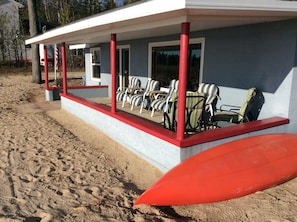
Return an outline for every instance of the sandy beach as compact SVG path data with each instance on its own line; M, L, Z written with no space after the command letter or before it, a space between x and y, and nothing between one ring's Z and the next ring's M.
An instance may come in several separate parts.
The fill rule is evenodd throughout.
M268 221L272 222L281 221L297 221L297 178L284 184L237 199L216 203L199 205L172 207L158 207L142 205L133 208L133 201L146 189L162 175L160 171L96 129L59 108L59 102L46 102L44 98L44 84L39 85L31 83L31 74L0 74L0 137L1 141L0 152L0 221L20 222L51 221L148 221L257 221Z

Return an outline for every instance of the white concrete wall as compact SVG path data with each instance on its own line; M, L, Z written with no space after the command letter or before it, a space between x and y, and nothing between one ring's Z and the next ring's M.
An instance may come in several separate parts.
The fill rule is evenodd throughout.
M248 133L244 134L219 140L209 142L201 144L197 144L197 145L181 149L181 161L182 161L200 152L216 146L224 143L243 138L251 136L259 135L263 134L280 133L292 133L294 132L290 131L290 126L291 125L287 124L286 125L282 125L277 127L270 128L258 131Z
M293 133L297 133L297 68L295 67L292 72L291 90L290 94L289 107L289 118L290 120L289 131Z
M68 89L68 93L84 98L90 98L107 97L108 95L108 88L76 88L78 89L71 88L73 89ZM45 95L46 101L49 101L60 100L60 96L59 94L64 90L60 89L55 89L51 90L45 90Z
M149 162L155 166L163 172L167 171L176 165L180 163L180 155L181 149L178 147L156 137L146 133L138 129L124 123L118 120L98 111L71 100L61 96L61 107L65 110L76 116L81 119L90 124L110 137L125 147Z

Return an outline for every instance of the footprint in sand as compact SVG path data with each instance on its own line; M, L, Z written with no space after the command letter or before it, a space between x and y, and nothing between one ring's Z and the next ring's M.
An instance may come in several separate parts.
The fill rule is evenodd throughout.
M51 167L47 166L40 166L36 172L37 175L44 176L48 174L48 173L52 171Z
M35 156L36 152L35 150L29 149L31 150L20 151L20 156L22 160L25 160L30 159Z
M3 178L5 175L5 171L0 168L0 178Z
M87 186L85 185L89 185L88 184L85 178L78 174L73 174L75 175L71 175L69 178L73 184Z
M58 191L57 190L57 194L70 199L78 199L79 197L79 195L72 189L62 189Z
M0 198L0 200L3 200L1 201L0 201L2 205L4 200L4 202L9 202L11 204L18 204L16 205L24 204L22 205L26 204L26 200L18 198L16 198L9 196L4 196Z
M53 209L57 209L60 203L58 203L55 199L51 198L47 201L49 202L49 207L51 207Z
M28 183L36 181L36 180L33 176L29 175L20 175L19 177L21 181L26 182L24 183Z
M81 202L76 200L71 199L67 201L67 205L71 206L72 207L77 207L82 205L82 203Z
M6 151L5 150L1 150L0 153L0 157L1 159L0 158L1 162L4 161L2 162L7 161L7 155L8 155ZM2 158L4 160L1 160Z
M23 193L28 196L33 197L40 197L42 195L39 191L30 189L28 188L21 188L17 190L22 193Z
M42 212L39 214L39 218L40 217L42 222L48 222L52 221L52 215L49 214L44 212Z
M35 190L32 190L28 192L28 196L35 197L40 197L42 195L39 191Z
M90 188L86 188L85 191L86 192L90 194L95 197L100 197L102 192L101 191L98 187L88 187Z
M68 188L70 189L59 189L56 187L49 186L45 188L55 192L56 195L61 196L61 200L63 200L63 202L72 203L69 205L73 206L76 206L81 204L81 202L77 200L81 199L80 198L80 196L74 189ZM50 199L50 206L53 207L58 204L55 199Z
M57 194L62 196L68 199L64 201L68 203L66 204L72 207L76 207L81 205L81 202L79 201L80 195L75 192L75 190L71 189L62 189L61 191L57 191Z
M72 162L68 160L62 160L62 164L63 164L62 170L65 171L73 170L74 168L74 166Z

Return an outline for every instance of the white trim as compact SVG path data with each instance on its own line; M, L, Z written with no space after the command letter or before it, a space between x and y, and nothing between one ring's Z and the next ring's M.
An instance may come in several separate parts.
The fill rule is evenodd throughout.
M173 41L155 42L150 42L148 45L148 78L151 79L152 77L152 72L151 68L152 64L152 49L153 47L172 46L180 45L180 40L173 40ZM200 81L201 82L203 78L203 74L204 56L205 42L205 38L193 38L189 40L189 44L197 44L197 43L201 44L201 49L200 68L200 74L199 72L200 79L199 77Z
M93 76L93 67L94 65L98 65L101 66L101 48L99 47L93 47L95 48L91 48L90 51L90 59L91 71L90 69L91 73L91 80L97 82L101 83L99 82L101 82L101 78L96 78L94 77ZM93 63L93 58L92 60L93 52L96 51L100 51L100 61L99 65L98 63ZM101 77L101 70L100 72L100 77Z
M230 0L218 1L202 0L196 1L198 0L186 0L186 8L194 8L205 9L203 8L212 9L219 9L240 10L254 10L261 11L259 10L272 11L297 11L297 6L296 2L289 1L273 0Z
M56 29L51 30L43 34L26 40L24 44L31 44L44 41L48 39L52 39L58 36L68 35L83 30L91 30L95 28L100 32L105 31L111 31L110 23L113 27L117 27L116 24L123 22L125 23L130 21L129 20L137 19L141 19L147 16L154 16L155 14L164 13L177 10L184 8L185 3L184 2L185 0L148 0L150 1L145 1L139 4L133 4L128 7L119 8L102 13L97 14L88 18L77 21ZM92 31L88 31L86 35L92 34ZM119 28L123 26L124 25L119 25ZM142 25L146 23L141 22Z
M70 45L69 48L70 50L77 49L84 49L89 48L89 44L77 44L73 45Z

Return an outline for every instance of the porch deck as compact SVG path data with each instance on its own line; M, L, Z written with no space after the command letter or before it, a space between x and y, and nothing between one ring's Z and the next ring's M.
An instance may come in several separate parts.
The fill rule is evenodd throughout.
M122 111L133 115L151 122L157 124L155 125L163 126L163 113L159 111L155 111L153 117L151 117L151 110L143 109L141 114L140 111L140 107L134 107L133 111L132 109L131 111L131 105L127 102L126 102L124 107L122 107L122 102L117 101L117 109ZM111 98L107 97L99 97L97 98L88 98L88 100L90 100L94 102L106 105L111 107Z

